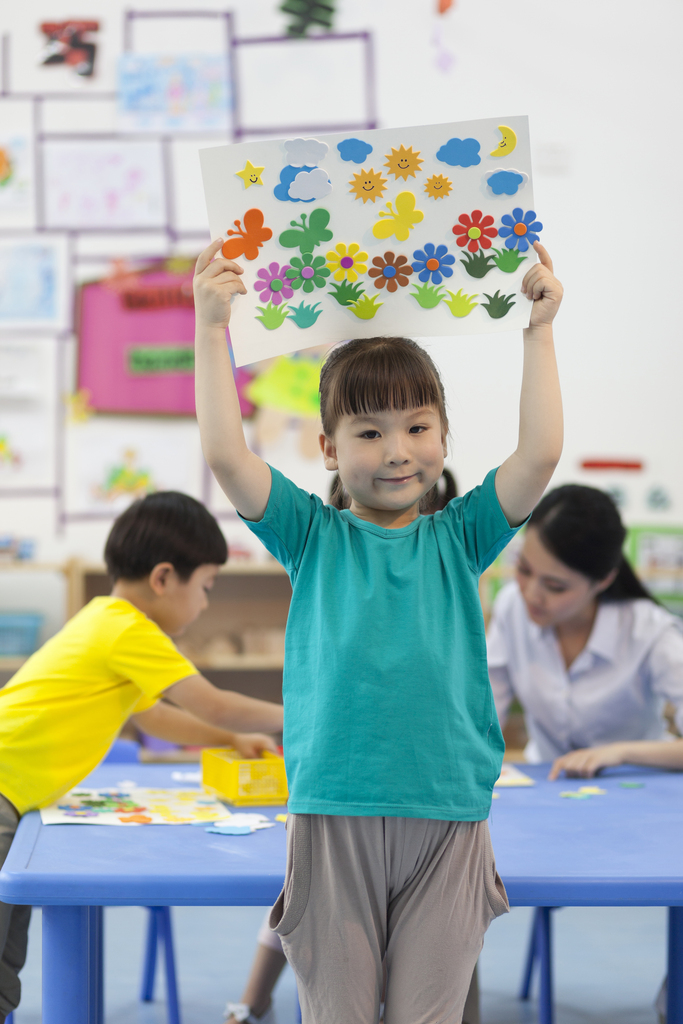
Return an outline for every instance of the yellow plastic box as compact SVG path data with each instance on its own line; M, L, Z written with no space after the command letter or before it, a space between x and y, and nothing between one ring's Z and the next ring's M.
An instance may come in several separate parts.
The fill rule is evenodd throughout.
M205 748L202 752L202 781L205 789L234 805L280 805L286 803L288 796L284 759L280 756L264 751L260 759L242 759L236 750L228 748Z

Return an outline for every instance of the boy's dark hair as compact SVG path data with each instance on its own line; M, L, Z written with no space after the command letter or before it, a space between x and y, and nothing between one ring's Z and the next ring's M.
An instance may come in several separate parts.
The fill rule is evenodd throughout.
M655 600L635 574L622 552L626 531L615 503L607 493L585 485L569 484L554 489L544 496L534 510L529 521L529 528L536 528L544 547L561 562L595 582L603 580L616 568L617 574L612 584L598 595L598 601L616 602L640 598Z
M355 339L334 348L323 365L320 380L321 417L324 434L332 439L340 416L346 414L377 413L389 410L403 410L428 406L434 406L439 414L444 434L448 434L448 422L443 384L436 366L426 351L410 339L401 337L378 337L367 339Z
M133 503L115 520L106 542L104 556L108 572L114 581L121 579L136 580L146 578L157 563L170 562L181 580L186 581L200 565L209 564L221 565L227 561L228 551L225 539L215 518L200 502L185 494L173 491L155 493Z

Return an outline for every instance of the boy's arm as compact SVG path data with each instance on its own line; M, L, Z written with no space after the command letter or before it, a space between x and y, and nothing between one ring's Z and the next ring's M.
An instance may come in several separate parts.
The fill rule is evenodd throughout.
M178 744L196 746L233 747L245 757L258 757L264 749L277 754L277 747L272 737L256 733L236 733L207 724L189 712L160 701L148 709L133 715L132 719L137 728L146 734Z
M552 323L562 298L562 286L553 275L552 261L544 247L538 242L533 245L541 260L525 276L521 290L534 302L529 328L524 330L524 358L520 405L520 423L517 449L500 467L496 475L496 494L510 526L517 526L525 520L540 499L554 471L562 451L563 433L562 403L553 342Z
M683 770L683 738L671 741L633 741L619 742L597 747L573 751L557 759L554 763L548 778L554 781L563 770L568 777L592 777L603 768L624 764L629 764L679 770Z
M246 696L236 692L220 690L203 677L198 674L186 678L176 683L165 691L164 696L205 723L223 730L242 732L262 731L268 733L277 733L282 731L283 723L283 706Z
M248 449L244 436L239 404L226 337L226 329L230 320L231 300L235 294L246 294L246 289L240 277L244 270L237 264L218 255L224 240L220 239L211 243L198 258L195 270L194 285L196 328L195 339L195 377L196 409L204 456L222 489L239 512L247 519L258 522L263 516L270 496L271 476L267 464Z

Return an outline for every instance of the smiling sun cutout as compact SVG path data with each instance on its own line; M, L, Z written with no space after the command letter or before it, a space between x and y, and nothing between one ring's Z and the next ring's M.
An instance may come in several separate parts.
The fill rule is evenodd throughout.
M382 196L385 190L387 179L382 177L380 172L375 172L372 167L368 172L364 168L357 174L353 175L354 180L348 182L353 186L349 191L362 200L364 205L369 199L374 203L377 198Z
M263 185L261 175L265 168L263 167L256 167L247 160L243 170L235 172L236 176L241 177L247 190L251 185Z
M413 152L412 147L406 149L402 144L398 150L392 147L392 153L387 155L385 166L389 167L389 173L394 174L396 181L400 176L406 182L409 176L415 177L416 171L420 171L420 165L424 162L419 156L419 151Z
M424 190L431 198L438 199L447 197L452 190L452 182L447 178L440 174L435 174L426 181Z

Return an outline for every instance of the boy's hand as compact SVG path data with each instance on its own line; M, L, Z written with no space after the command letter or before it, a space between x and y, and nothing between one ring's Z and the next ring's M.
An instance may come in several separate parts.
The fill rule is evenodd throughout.
M530 322L530 328L551 324L557 312L563 296L563 288L559 281L554 277L552 261L548 253L538 240L533 246L540 259L540 263L536 264L528 271L523 280L521 290L528 298L533 300L533 305Z
M265 734L253 733L236 733L233 737L233 743L236 750L243 758L250 759L259 758L264 750L277 754L280 752L273 738Z
M222 239L216 239L200 254L197 260L193 282L196 320L210 327L227 328L230 319L232 295L245 294L247 290L239 275L243 274L243 268L236 263L221 256L213 260L224 244Z
M563 770L568 777L588 778L592 777L603 768L619 765L624 762L624 745L619 742L606 745L573 751L555 760L548 777L551 781L557 779Z

